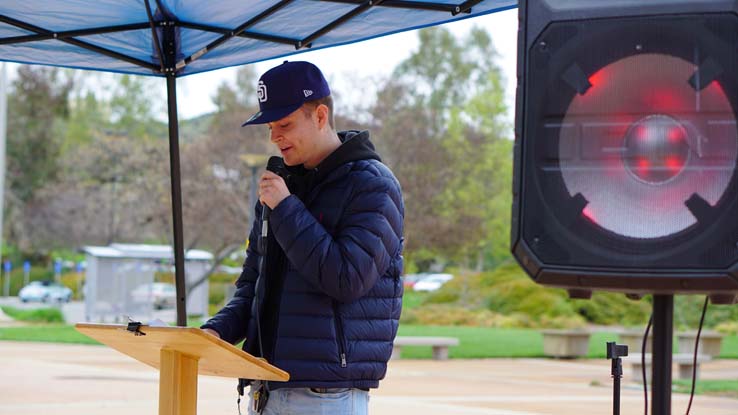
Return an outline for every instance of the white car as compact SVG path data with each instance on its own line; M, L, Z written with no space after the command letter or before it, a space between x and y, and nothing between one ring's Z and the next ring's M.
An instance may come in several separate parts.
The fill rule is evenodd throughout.
M413 286L413 291L433 291L437 290L444 284L454 278L452 274L438 273L435 274L430 274L416 282Z
M70 302L72 295L72 290L69 288L58 283L50 281L32 281L20 290L18 296L22 302L32 302L36 301L41 302Z
M174 284L166 283L154 282L156 283L143 284L135 288L131 293L131 297L134 303L139 304L152 304L155 309L173 308L176 304L176 290Z

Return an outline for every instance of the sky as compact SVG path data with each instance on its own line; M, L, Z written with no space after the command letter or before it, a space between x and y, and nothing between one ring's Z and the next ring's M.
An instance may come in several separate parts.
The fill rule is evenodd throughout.
M293 55L289 60L307 60L317 65L324 73L333 91L340 94L340 99L347 105L355 104L366 97L374 97L371 79L378 76L389 75L396 65L411 54L418 46L417 31L409 31L392 35L352 44ZM502 69L505 80L506 100L508 110L507 119L513 120L514 104L517 26L517 9L513 9L443 25L458 37L465 35L474 26L484 27L490 34L499 55L497 63ZM178 80L177 89L179 118L186 119L215 110L211 97L222 82L235 83L236 68L225 68L219 70L183 77ZM260 74L272 67L280 64L286 58L280 58L254 64L256 72ZM355 79L366 80L366 87L359 91L355 91ZM161 118L166 120L166 114L162 113ZM338 111L342 102L337 102Z

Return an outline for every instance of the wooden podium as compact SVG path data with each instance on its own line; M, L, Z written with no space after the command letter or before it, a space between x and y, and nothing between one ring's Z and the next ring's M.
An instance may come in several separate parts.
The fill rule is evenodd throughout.
M237 378L283 381L289 380L289 374L261 359L255 357L214 336L208 334L198 328L180 327L158 327L141 325L131 329L125 325L95 324L79 323L74 326L80 332L116 350L160 370L159 393L159 415L195 415L197 407L197 378L198 374Z

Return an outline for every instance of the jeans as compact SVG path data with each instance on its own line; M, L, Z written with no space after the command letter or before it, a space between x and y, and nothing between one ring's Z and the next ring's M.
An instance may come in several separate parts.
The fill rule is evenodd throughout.
M369 392L361 389L345 388L331 388L322 393L316 392L308 388L284 388L271 391L265 408L261 415L368 415ZM253 410L252 399L254 387L249 393L249 415L257 415Z

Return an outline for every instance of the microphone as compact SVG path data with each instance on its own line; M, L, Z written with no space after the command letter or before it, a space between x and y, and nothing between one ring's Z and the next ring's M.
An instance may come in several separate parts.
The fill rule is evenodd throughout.
M261 232L261 236L259 239L259 246L262 252L266 252L266 247L268 231L268 225L271 209L268 205L264 204L262 206L261 219L262 227ZM267 170L284 177L284 163L282 158L277 156L273 156L269 158L266 169Z

